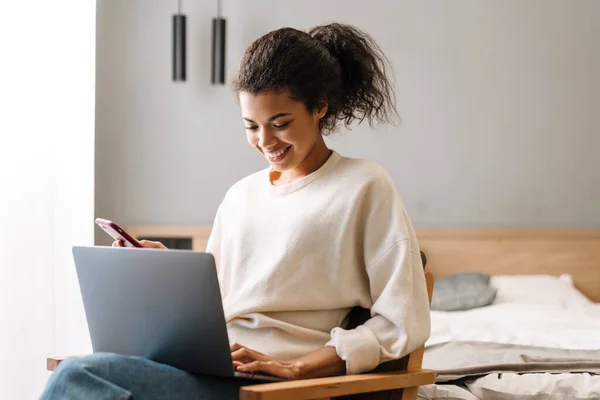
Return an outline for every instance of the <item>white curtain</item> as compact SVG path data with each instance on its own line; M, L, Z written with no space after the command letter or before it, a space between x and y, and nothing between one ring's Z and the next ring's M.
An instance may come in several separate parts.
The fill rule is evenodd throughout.
M91 347L71 253L72 245L93 245L95 48L96 1L87 0L0 1L0 191L0 399L37 399L50 375L45 369L45 357L53 355L90 353Z

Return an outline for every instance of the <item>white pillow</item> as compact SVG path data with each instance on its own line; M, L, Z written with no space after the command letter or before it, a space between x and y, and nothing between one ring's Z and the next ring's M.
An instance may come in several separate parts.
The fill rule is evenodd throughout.
M572 278L569 274L564 274L559 277L539 274L541 275L500 275L492 276L490 280L490 285L497 289L497 293L493 304L518 303L557 306L564 308L576 307L593 303L581 293L573 284Z

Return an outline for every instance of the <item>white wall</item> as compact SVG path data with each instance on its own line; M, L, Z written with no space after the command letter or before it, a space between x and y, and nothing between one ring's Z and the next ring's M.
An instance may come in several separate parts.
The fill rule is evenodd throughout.
M354 24L372 34L384 49L395 68L397 94L403 125L375 133L367 125L330 139L329 143L343 154L376 159L389 170L417 226L462 227L600 228L600 137L598 119L600 112L600 2L592 0L464 1L374 0L302 1L224 0L223 13L227 20L227 78L231 80L244 49L260 35L278 27L291 26L303 29L334 20ZM97 180L96 215L127 224L210 224L217 206L228 187L239 178L267 165L246 143L237 103L228 88L210 86L211 19L216 12L214 2L183 1L183 11L188 17L189 80L184 84L171 82L171 18L175 3L158 0L105 0L98 3ZM106 244L108 237L101 233L97 238Z
M0 47L5 58L0 66L0 199L0 361L0 399L38 399L47 379L46 357L54 355L83 354L92 351L71 252L72 245L93 245L94 179L94 131L95 1L72 0L67 2L1 2L0 7Z

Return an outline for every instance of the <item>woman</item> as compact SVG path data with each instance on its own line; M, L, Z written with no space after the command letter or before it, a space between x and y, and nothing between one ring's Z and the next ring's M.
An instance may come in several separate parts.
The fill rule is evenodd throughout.
M347 25L332 24L315 28L307 33L286 27L269 33L253 43L245 53L233 86L239 97L248 143L269 161L270 167L244 178L230 188L218 210L207 250L215 256L235 368L242 372L269 374L291 380L370 371L384 361L401 358L424 343L430 334L429 308L418 244L408 216L388 174L377 163L343 157L328 148L323 138L341 122L349 126L354 120L387 121L395 115L391 85L385 73L385 57L368 35ZM193 376L171 367L140 358L108 354L99 354L64 361L53 375L42 398L151 399L237 398L242 381ZM371 309L371 319L355 329L344 329L346 317L354 305ZM145 247L163 247L159 242L145 242Z

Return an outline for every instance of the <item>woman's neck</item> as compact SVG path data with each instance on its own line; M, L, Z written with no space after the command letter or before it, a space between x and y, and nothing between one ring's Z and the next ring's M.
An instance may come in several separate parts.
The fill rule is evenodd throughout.
M292 169L282 172L272 171L270 175L271 181L273 185L278 186L291 183L316 171L324 165L329 158L332 152L326 145L324 140L321 136L320 138L302 162Z

